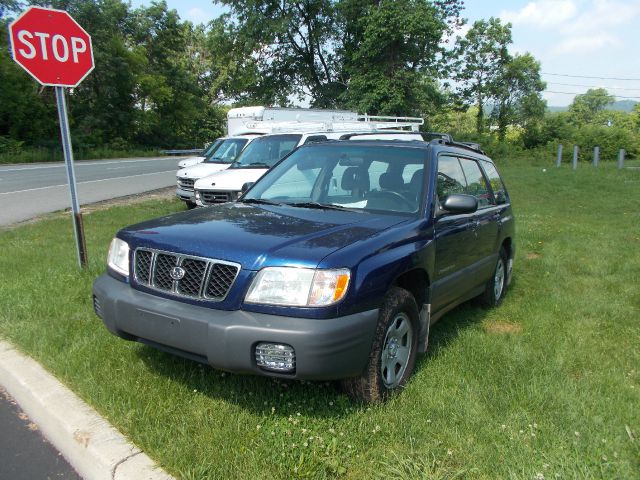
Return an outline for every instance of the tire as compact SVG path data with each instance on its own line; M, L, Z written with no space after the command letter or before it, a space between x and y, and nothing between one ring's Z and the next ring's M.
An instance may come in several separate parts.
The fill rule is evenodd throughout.
M500 305L506 293L509 275L507 271L508 265L508 257L506 252L503 247L501 247L498 255L498 259L492 277L487 283L484 291L479 298L481 305L487 308L492 308Z
M187 201L185 202L188 210L196 208L197 205L193 202Z
M343 390L355 401L367 403L377 403L385 401L391 393L402 389L411 375L415 366L418 344L418 310L415 299L407 290L397 287L392 287L387 294L380 310L374 339L368 362L363 373L358 377L346 379L341 382Z

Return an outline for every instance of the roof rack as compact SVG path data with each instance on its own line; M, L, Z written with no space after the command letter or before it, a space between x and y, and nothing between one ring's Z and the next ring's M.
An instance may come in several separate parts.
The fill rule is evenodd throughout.
M329 132L350 131L360 131L367 132L394 129L410 129L411 132L418 132L419 127L425 122L422 118L412 117L387 117L379 116L359 115L353 119L324 120L317 120L311 119L306 121L302 120L288 121L258 120L254 120L246 122L240 127L236 127L236 134L245 133L273 133L323 131Z

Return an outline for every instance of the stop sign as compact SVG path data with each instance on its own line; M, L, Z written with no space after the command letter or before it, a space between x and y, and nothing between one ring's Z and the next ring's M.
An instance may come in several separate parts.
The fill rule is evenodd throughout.
M9 27L9 32L12 54L15 61L19 64L42 85L68 87L75 87L93 70L94 66L91 38L87 32L65 11L38 7L31 7L16 19Z

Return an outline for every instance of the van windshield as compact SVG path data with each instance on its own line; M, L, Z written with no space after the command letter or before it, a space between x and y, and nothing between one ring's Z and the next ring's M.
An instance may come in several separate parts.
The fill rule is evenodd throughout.
M206 158L203 163L232 163L238 156L248 141L248 139L240 138L234 139L223 139Z
M295 148L303 135L297 134L284 134L282 135L270 135L253 140L242 153L242 154L230 168L270 168Z
M212 154L217 148L223 140L221 139L215 139L205 150L202 156L206 158L212 155Z
M397 212L414 214L420 211L424 196L427 153L424 148L392 146L363 146L338 142L334 144L319 144L301 147L265 175L240 201L256 203L275 203L304 208L324 208L357 210L377 212Z

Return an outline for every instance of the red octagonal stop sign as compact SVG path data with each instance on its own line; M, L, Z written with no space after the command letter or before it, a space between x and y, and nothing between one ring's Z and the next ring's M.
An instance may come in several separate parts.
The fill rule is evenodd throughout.
M73 87L77 86L94 68L91 37L66 11L36 7L31 7L13 22L9 28L11 48L14 60L43 85Z

